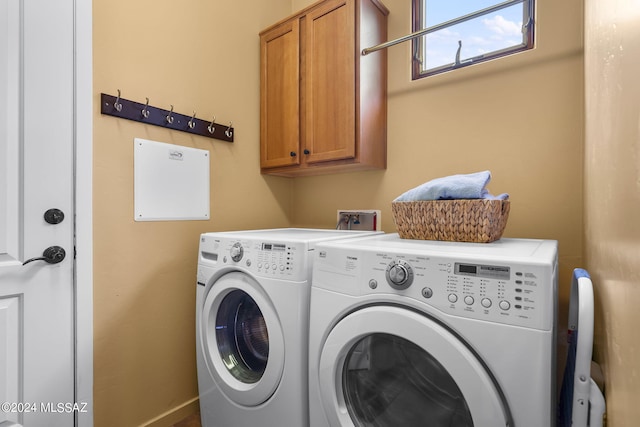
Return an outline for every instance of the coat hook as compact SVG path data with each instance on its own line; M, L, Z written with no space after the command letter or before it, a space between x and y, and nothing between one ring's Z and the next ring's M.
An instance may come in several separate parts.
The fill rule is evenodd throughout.
M144 118L148 118L150 114L150 112L148 109L149 103L149 99L147 96L146 101L146 103L143 109L142 110L142 114Z
M117 90L118 94L117 97L114 103L114 108L119 112L121 112L122 108L122 103L119 102L121 93L120 89Z
M225 130L225 135L229 138L231 138L233 135L233 131L231 131L231 126L232 128L233 124L231 121L230 123L226 131Z
M215 115L214 115L212 120L210 124L207 128L210 134L214 134L215 129L214 125L216 117Z
M196 112L194 111L193 115L190 120L189 119L188 125L190 129L194 129L196 124L195 121Z
M171 105L170 111L168 115L166 116L166 120L168 124L172 124L174 120L174 117L172 115L174 107L175 106Z

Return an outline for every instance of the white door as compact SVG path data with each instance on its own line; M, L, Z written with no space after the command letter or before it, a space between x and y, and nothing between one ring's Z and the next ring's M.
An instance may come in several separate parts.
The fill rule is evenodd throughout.
M73 179L74 104L74 0L2 0L0 4L0 405L0 426L57 427L73 426L75 412L85 409L74 405L74 336L73 297L74 242ZM47 253L55 263L38 260L22 265L28 259L40 257L51 247ZM52 208L60 212L50 211L47 222L44 214ZM67 253L63 260L61 248Z
M430 318L410 310L392 306L373 306L351 313L337 323L328 336L321 351L318 375L323 406L331 426L351 427L358 425L391 427L424 425L426 419L431 426L482 427L512 426L513 422L504 398L495 381L475 354L454 334Z

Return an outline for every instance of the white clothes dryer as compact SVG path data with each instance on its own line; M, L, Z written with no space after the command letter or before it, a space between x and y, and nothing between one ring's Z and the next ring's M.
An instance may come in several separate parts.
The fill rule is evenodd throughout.
M555 425L557 242L548 240L504 239L486 244L409 240L400 239L396 233L360 239L321 243L316 249L312 283L309 345L310 427L437 427L444 426L467 427L549 427Z
M318 242L331 239L370 235L370 232L305 229L272 229L201 234L199 249L196 294L196 335L197 369L202 425L206 427L257 427L308 426L308 328L310 279L313 249Z

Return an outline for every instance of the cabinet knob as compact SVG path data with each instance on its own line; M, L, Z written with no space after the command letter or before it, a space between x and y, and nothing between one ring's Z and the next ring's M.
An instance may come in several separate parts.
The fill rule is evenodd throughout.
M306 155L310 154L310 151L308 149L304 149L304 154Z
M296 152L292 151L290 153L291 158L292 157L296 157Z

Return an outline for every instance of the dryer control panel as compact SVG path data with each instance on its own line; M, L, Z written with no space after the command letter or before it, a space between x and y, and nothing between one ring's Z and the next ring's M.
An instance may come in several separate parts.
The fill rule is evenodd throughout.
M269 277L289 280L302 281L309 280L311 272L308 267L310 255L305 244L300 242L267 241L248 239L235 239L217 238L209 236L201 236L199 256L199 263L210 267L219 268L233 266L244 269L259 277Z
M355 296L401 303L406 302L418 307L425 306L450 315L545 330L553 328L557 287L557 255L552 247L542 256L531 256L525 258L482 256L474 255L419 252L411 253L390 250L354 251L348 248L329 244L318 247L318 255L315 260L313 286Z
M517 265L509 263L486 263L456 258L377 254L364 260L369 263L368 275L365 279L370 290L384 291L380 288L382 276L377 273L384 265L386 292L400 292L416 300L433 306L442 311L453 315L498 322L547 330L551 328L553 320L553 301L554 283L551 266L531 265ZM399 288L388 273L389 269L394 269L401 265L411 279L410 286Z

